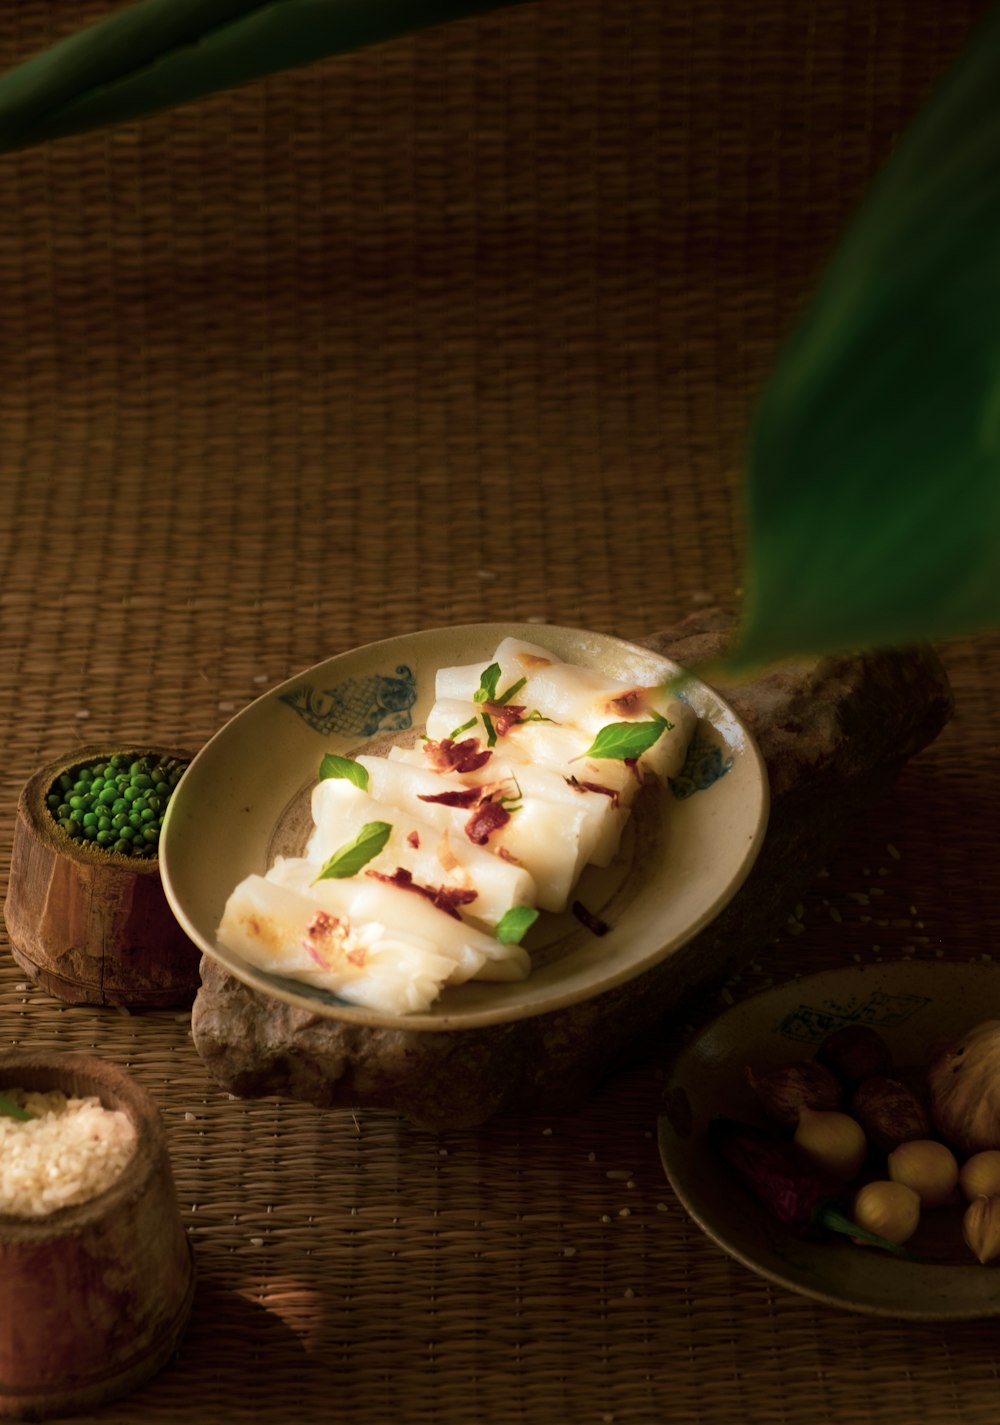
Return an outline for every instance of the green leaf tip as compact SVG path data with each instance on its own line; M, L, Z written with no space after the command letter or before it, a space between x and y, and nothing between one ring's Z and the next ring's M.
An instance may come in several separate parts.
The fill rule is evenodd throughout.
M369 775L368 770L352 759L333 754L326 754L320 763L319 780L338 779L347 780L363 790L367 790L369 783Z
M599 730L592 744L582 756L598 759L621 760L632 760L640 757L653 746L663 733L674 726L660 714L654 713L652 719L632 722L621 722L609 724Z
M526 906L514 906L507 910L496 925L496 937L499 942L505 944L519 944L524 936L539 917L538 909Z
M894 150L840 242L808 306L768 377L754 417L747 460L745 606L725 674L743 674L790 659L897 648L980 633L1000 624L1000 290L997 280L1000 208L1000 10L994 10L971 36L959 58Z
M473 695L474 703L494 702L496 698L499 679L501 672L500 664L494 662L484 669L481 675L479 686Z
M63 38L0 76L0 153L70 135L129 121L261 79L265 76L388 41L408 33L524 2L520 0L277 0L138 0Z
M391 824L379 821L364 824L354 839L338 849L328 859L313 884L324 879L347 879L354 875L379 854L386 844L392 831Z
M15 1103L4 1094L0 1092L0 1115L6 1116L20 1122L25 1122L30 1121L32 1116Z

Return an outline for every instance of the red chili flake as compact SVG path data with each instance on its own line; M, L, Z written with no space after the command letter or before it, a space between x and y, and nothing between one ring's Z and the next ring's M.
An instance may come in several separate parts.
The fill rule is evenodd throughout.
M418 799L429 803L440 804L451 807L469 808L475 805L481 796L481 789L476 787L448 791L437 794L418 794Z
M435 769L442 771L452 770L461 773L469 773L478 770L488 761L492 754L491 749L482 749L477 738L469 738L457 743L452 738L445 738L437 742L429 740L423 744L426 758Z
M415 830L411 830L406 837L408 844L414 849L419 849L420 843L419 833Z
M523 722L523 715L525 711L525 705L508 705L496 703L488 703L484 706L492 719L497 737L503 737L509 732L511 728Z
M610 797L614 806L619 806L620 796L618 791L599 783L590 781L582 781L573 776L566 778L569 785L580 791L588 791Z
M391 874L382 873L372 869L365 871L368 876L399 888L415 892L455 919L461 919L457 907L461 905L468 904L476 898L478 893L473 889L468 889L439 886L428 886L414 881L410 872L401 867Z
M639 688L634 688L609 700L607 706L610 711L626 716L630 716L646 709L646 690Z
M501 845L496 848L496 852L499 857L512 864L517 865L522 864L507 848Z
M596 936L602 936L609 932L610 926L604 921L591 912L579 901L573 901L571 908L572 912L581 923Z
M510 819L510 813L497 801L484 799L465 824L466 835L477 845L486 845L490 836L504 826Z

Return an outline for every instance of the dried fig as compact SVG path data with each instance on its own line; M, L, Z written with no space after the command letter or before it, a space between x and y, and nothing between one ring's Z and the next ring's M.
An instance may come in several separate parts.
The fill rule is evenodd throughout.
M843 1102L843 1088L829 1070L814 1060L798 1060L759 1074L748 1066L745 1071L747 1081L758 1097L762 1110L770 1119L784 1127L794 1129L798 1122L800 1109L804 1107L826 1110L839 1110Z
M848 1024L830 1033L820 1045L815 1058L846 1083L855 1085L870 1077L890 1075L892 1067L892 1052L883 1037L870 1026L862 1024Z
M931 1133L929 1118L923 1105L911 1089L901 1082L885 1076L874 1076L863 1081L856 1089L851 1099L849 1111L861 1124L871 1145L884 1152L890 1152L902 1142L928 1138Z

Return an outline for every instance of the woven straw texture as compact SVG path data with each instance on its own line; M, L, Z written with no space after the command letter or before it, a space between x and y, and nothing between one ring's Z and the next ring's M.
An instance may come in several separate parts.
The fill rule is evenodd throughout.
M752 397L854 205L983 9L967 0L732 0L542 0L287 75L161 117L0 159L0 718L0 868L5 889L17 793L34 768L79 744L109 738L195 748L262 690L336 651L412 628L509 616L639 636L709 602L735 607L740 579L742 454ZM178 1359L136 1396L91 1417L103 1421L300 1422L678 1425L988 1425L1000 1417L1000 1346L995 1323L903 1325L824 1308L762 1280L723 1254L685 1217L663 1176L654 1139L664 1079L653 1062L616 1079L577 1117L520 1120L435 1138L386 1113L321 1112L297 1103L233 1101L206 1077L181 1012L127 1015L65 1006L30 988L4 948L0 960L0 1041L38 1048L94 1050L129 1067L161 1105L200 1278L195 1312ZM987 637L943 649L958 697L957 717L794 911L788 930L723 998L808 970L886 955L970 959L993 951L1000 919L994 812L1000 796L1000 641ZM110 8L87 0L20 0L0 7L0 63L9 64Z

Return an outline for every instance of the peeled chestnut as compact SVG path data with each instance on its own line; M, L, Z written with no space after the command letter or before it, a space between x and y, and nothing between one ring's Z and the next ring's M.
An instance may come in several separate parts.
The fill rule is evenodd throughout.
M844 1096L842 1086L830 1071L814 1060L798 1060L759 1074L748 1066L745 1071L747 1081L758 1097L763 1112L776 1123L786 1128L794 1129L798 1123L799 1113L803 1107L825 1110L836 1110L841 1108Z
M861 1124L871 1145L884 1152L890 1152L902 1142L931 1137L931 1128L927 1112L913 1091L901 1082L885 1076L874 1076L863 1081L856 1089L851 1099L849 1111Z
M845 1025L827 1035L818 1048L816 1058L844 1082L854 1086L871 1077L890 1075L892 1067L892 1052L883 1037L872 1027L860 1023Z

